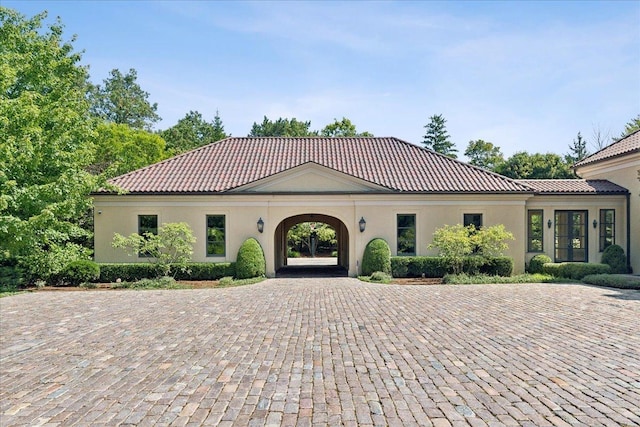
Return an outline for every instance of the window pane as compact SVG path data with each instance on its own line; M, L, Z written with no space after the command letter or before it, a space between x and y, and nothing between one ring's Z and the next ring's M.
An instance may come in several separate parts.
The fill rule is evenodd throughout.
M601 252L609 246L615 243L615 209L601 209L600 212L599 237L599 249Z
M543 252L543 210L529 210L528 213L528 252Z
M408 255L415 255L416 251L416 236L415 215L397 215L397 256Z
M464 214L463 220L464 222L464 226L474 225L476 229L478 229L482 227L482 214Z
M206 232L207 240L206 244L207 256L225 256L225 215L208 215L206 219L207 223L207 228Z
M158 219L157 215L138 215L138 235L144 236L149 233L152 234L157 235L158 231ZM137 255L142 258L146 258L151 257L151 254L147 252L141 252Z

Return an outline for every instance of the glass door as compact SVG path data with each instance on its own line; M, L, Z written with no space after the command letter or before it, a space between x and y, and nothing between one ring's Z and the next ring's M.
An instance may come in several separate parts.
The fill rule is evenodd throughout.
M587 247L588 249L587 234L587 211L555 211L555 262L586 262L588 258Z

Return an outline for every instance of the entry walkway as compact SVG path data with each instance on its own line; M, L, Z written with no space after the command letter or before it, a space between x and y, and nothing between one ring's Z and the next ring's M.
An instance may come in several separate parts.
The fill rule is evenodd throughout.
M237 426L292 425L491 426L640 425L640 293L577 285L534 284L450 286L402 286L369 284L348 279L274 279L244 287L199 290L42 292L0 298L0 423L3 427L31 425L204 425Z

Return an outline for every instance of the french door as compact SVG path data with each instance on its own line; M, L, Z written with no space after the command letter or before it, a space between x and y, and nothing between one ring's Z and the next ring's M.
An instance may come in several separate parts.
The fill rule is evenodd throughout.
M587 262L588 258L587 223L587 211L555 211L555 262Z

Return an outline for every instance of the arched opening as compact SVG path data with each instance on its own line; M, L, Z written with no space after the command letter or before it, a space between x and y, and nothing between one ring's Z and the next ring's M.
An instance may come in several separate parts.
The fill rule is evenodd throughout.
M347 228L338 218L321 214L303 214L286 218L277 226L274 237L275 251L275 269L277 277L294 276L346 276L349 268L349 237ZM334 234L334 238L330 239L331 230Z

